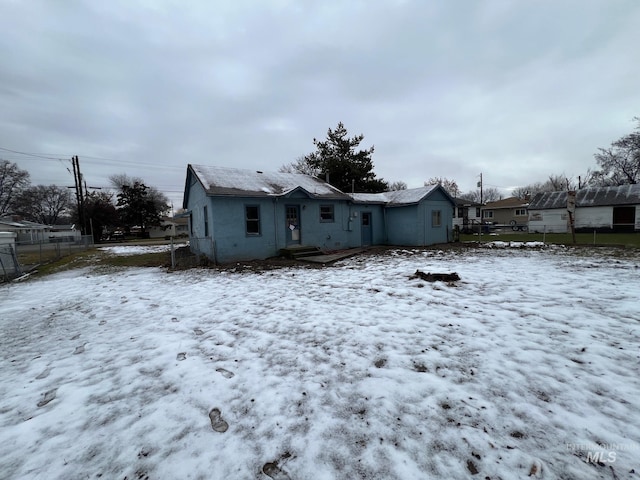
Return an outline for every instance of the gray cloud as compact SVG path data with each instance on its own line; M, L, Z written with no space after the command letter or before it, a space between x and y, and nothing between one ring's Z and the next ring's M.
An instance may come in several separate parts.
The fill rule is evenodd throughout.
M540 180L552 173L581 174L594 165L594 151L632 130L640 98L637 86L640 71L635 52L640 40L640 6L633 0L594 1L482 2L355 1L351 2L244 1L198 2L21 2L2 0L0 51L0 147L66 158L78 154L88 182L106 185L109 174L127 172L163 189L179 204L187 162L272 170L313 150L312 141L342 120L352 134L364 133L366 146L375 145L374 163L379 176L419 186L433 175L455 178L464 190L473 189L480 171L488 184L509 188ZM34 183L72 183L64 162L0 152L0 157L10 159L31 172Z

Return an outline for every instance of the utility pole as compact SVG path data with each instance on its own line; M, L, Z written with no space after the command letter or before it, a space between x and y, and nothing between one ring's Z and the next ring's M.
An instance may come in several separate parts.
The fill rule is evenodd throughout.
M84 235L86 231L85 219L84 210L84 196L82 183L83 183L82 175L80 171L79 161L78 156L73 156L71 160L73 168L76 196L77 205L78 211L78 217L82 235Z

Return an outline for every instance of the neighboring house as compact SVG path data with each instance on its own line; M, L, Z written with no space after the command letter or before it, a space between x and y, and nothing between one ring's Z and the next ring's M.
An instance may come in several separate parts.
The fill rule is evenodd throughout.
M452 199L441 187L437 186L380 194L355 194L350 196L323 181L309 175L277 172L265 172L188 164L183 205L189 220L189 236L191 250L222 263L240 260L261 259L276 256L282 248L299 245L314 246L326 250L333 250L381 244L408 245L425 245L444 242L450 239Z
M82 240L82 235L80 230L76 229L75 224L71 225L54 225L50 227L50 230L47 235L49 242L78 242Z
M186 218L176 217L162 217L160 224L161 225L148 227L149 238L166 238L182 236L188 236L188 221Z
M0 231L6 231L16 233L18 243L29 243L33 244L55 242L76 242L81 240L82 236L80 231L75 228L75 225L45 225L29 221L6 217L0 219Z
M0 231L16 233L18 243L39 243L48 242L48 238L51 227L33 222L22 220L18 220L4 217L6 218L0 218Z
M640 231L640 184L613 187L595 187L576 190L575 225L576 231ZM557 232L562 233L570 231L570 218L567 205L568 191L539 193L532 200L529 207L529 230L543 232Z
M499 225L509 226L516 226L514 225L525 226L528 224L528 208L529 202L515 197L508 198L486 203L483 208L483 221Z
M455 199L456 204L453 216L453 226L458 228L463 232L470 232L474 225L478 225L482 223L481 216L482 204L459 198Z

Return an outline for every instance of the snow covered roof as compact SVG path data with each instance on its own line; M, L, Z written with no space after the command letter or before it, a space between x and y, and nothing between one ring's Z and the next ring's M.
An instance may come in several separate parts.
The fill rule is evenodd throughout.
M209 195L269 196L283 196L297 189L302 189L313 197L325 198L348 199L346 195L336 188L325 182L315 177L303 174L276 172L267 172L223 167L196 165L190 164L189 167L201 183Z
M620 205L640 205L640 184L612 187L594 187L577 190L576 197L576 206L581 207ZM567 204L567 191L559 191L557 192L549 192L539 193L535 195L529 206L529 210L536 210L566 208Z
M0 224L4 226L5 229L23 229L42 230L49 229L49 226L25 220L16 221L9 218L0 218Z
M424 187L379 193L374 194L366 193L354 193L349 195L355 202L362 203L377 203L386 204L390 206L396 206L413 204L418 203L439 187L438 185L430 185Z

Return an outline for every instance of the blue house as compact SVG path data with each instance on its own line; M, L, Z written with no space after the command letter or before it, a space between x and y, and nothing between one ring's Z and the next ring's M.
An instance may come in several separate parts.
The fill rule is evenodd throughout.
M187 170L183 206L189 217L189 235L191 251L206 256L218 263L275 257L282 248L299 245L314 246L324 250L335 250L374 245L394 245L423 246L450 241L454 200L438 185L414 189L376 194L346 194L320 179L302 174L256 171L189 164Z

